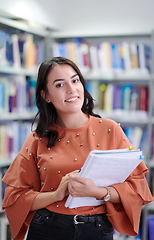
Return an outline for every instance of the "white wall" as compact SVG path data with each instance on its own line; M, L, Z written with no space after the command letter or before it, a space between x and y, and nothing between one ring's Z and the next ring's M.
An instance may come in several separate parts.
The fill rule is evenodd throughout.
M45 26L53 28L57 28L57 24L54 18L55 9L57 8L57 1L55 0L9 0L0 0L0 11L5 12L10 15L15 17L24 19L29 20L42 25ZM49 6L49 11L47 10L48 8Z
M0 0L0 9L1 9L19 17L27 19L32 20L41 24L52 28L54 27L61 31L57 34L78 35L99 35L103 34L108 35L118 34L149 33L154 29L154 0Z

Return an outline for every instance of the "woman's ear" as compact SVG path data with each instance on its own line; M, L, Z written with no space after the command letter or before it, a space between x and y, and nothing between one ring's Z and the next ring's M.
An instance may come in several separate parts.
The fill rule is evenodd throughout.
M43 89L42 91L41 89L40 93L43 99L48 103L50 103L50 100L46 98L46 95Z

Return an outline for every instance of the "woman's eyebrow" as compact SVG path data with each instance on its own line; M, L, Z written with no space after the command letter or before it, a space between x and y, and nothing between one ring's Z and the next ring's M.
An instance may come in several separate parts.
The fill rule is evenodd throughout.
M61 79L55 79L53 83L57 82L58 81L64 81L66 79L63 78ZM72 74L71 79L79 75L77 73L73 75Z
M79 75L77 73L75 74L71 77L71 79Z

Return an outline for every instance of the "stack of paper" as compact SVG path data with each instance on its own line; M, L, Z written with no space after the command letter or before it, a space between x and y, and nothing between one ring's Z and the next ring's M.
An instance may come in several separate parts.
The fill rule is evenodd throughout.
M142 151L138 150L120 149L117 149L113 150L94 150L90 152L80 172L80 176L85 178L89 178L93 180L96 185L101 187L124 182L126 179L131 173L140 163L143 160ZM74 208L84 206L94 206L98 205L103 204L103 202L95 199L96 198L90 197L79 197L73 198L70 194L65 204L65 207Z

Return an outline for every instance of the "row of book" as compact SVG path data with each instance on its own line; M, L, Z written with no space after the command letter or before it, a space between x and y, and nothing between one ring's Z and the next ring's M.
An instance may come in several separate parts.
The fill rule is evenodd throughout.
M0 60L1 66L11 66L17 68L24 68L28 69L35 70L39 63L40 64L43 60L44 62L45 55L44 57L45 51L45 45L44 40L35 40L33 35L29 33L19 34L9 34L1 30L0 31L0 39L1 37L0 44Z
M123 127L123 129L126 135L130 141L133 146L137 149L140 149L144 154L146 146L146 145L148 134L147 130L148 129L144 128L138 126L134 126L136 127Z
M117 109L121 109L129 111L134 111L138 110L143 111L148 111L148 87L146 86L125 85L118 85L110 83L108 84L100 84L99 88L98 107L99 109L103 109L106 111L111 111Z
M9 158L13 159L16 155L20 149L24 141L30 132L31 130L31 123L29 122L21 122L15 121L5 125L0 125L0 155L1 159L5 158ZM124 131L126 135L134 146L135 148L139 149L144 150L146 144L147 134L147 130L137 126L135 127L124 128Z
M107 73L112 71L116 74L125 71L130 74L139 74L139 73L143 74L148 75L151 69L151 50L150 46L143 42L144 43L129 42L125 41L120 43L111 43L107 41L100 41L100 43L92 44L82 40L81 38L72 38L74 39L64 42L55 42L52 46L53 56L63 56L69 58L77 64L83 73L87 73L90 71L97 74L99 73Z
M0 125L0 165L6 158L6 161L10 160L10 162L13 160L19 151L29 133L30 133L31 129L31 123L29 122L25 122L15 121L5 125Z
M35 100L35 94L36 80L34 79L28 79L24 76L20 76L10 75L11 76L4 77L0 77L0 113L12 113L10 112L21 113L27 111L27 112L32 111L36 111Z
M140 224L139 231L139 232L137 236L129 236L118 233L120 232L115 231L113 238L113 240L141 240L142 238L142 228ZM147 217L147 238L144 240L153 240L154 238L154 215L150 214Z

